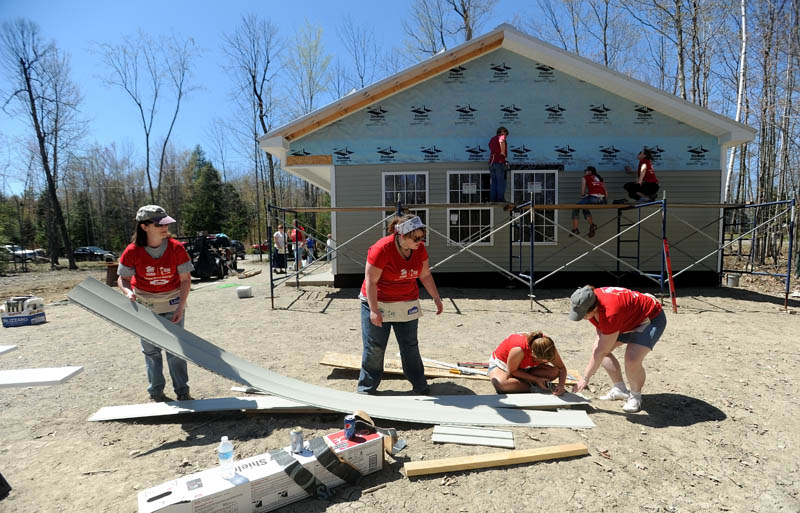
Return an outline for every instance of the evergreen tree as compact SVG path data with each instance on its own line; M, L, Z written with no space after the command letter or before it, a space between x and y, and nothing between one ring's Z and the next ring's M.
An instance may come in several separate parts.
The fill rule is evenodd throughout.
M225 213L224 197L220 173L214 168L211 162L206 159L203 151L198 145L190 158L189 166L192 179L189 196L184 207L183 218L185 231L189 234L193 234L199 231L206 231L210 234L217 233L222 230Z

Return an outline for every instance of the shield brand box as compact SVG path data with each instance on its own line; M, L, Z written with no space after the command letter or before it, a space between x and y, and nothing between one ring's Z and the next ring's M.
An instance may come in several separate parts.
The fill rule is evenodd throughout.
M312 495L322 498L327 494L334 493L331 489L344 483L343 479L325 469L305 443L306 449L300 454L291 454L288 447L279 452L267 453L236 461L235 466L235 476L229 480L221 477L219 468L214 468L179 478L140 492L138 496L139 513L261 513L273 510ZM383 467L383 446L382 435L378 433L358 436L348 441L344 436L344 430L324 437L326 443L341 461L354 468L362 475L378 471ZM301 486L303 480L286 466L287 456L291 462L295 460L315 478L313 486Z
M46 322L43 299L31 296L20 296L7 299L0 307L0 317L3 327L13 327L40 324Z

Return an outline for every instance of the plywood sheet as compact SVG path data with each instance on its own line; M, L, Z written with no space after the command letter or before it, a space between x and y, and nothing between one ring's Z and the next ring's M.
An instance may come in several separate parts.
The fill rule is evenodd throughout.
M17 346L15 345L0 345L0 355L11 351L17 348Z
M432 441L436 443L455 443L465 445L478 445L513 449L515 446L514 441L513 432L506 430L499 430L483 429L468 427L444 426L435 426L433 432Z
M469 456L406 463L404 467L407 477L438 473L502 466L546 460L579 456L588 454L588 448L582 443L571 444L532 449L520 450Z
M412 403L385 396L362 395L313 385L269 371L242 359L209 342L126 298L116 291L92 278L88 278L69 292L68 297L73 301L118 326L185 360L240 384L256 387L273 395L318 407L348 413L360 408L374 418L433 424L551 427L588 428L595 425L584 411L559 410L555 412L479 406L472 408L462 408L425 402Z
M103 407L91 416L87 421L105 421L130 419L205 412L232 411L236 410L259 411L273 413L324 413L330 411L320 408L312 407L305 404L277 397L256 397L255 398L241 397L220 398L159 403L155 402L140 404Z
M83 366L69 366L67 367L4 370L0 371L0 388L11 387L38 386L44 386L58 384L62 383L83 370Z

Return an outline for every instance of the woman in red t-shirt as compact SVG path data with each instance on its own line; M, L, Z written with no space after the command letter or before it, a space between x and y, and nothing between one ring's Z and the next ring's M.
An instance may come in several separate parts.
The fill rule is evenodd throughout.
M147 204L139 209L136 216L136 229L131 243L126 248L120 258L118 269L118 286L129 299L134 300L174 323L183 326L186 303L190 291L192 263L183 245L169 236L168 225L175 222L161 206ZM145 359L149 385L148 390L151 400L158 402L172 401L164 393L165 384L161 349L144 339L140 340ZM187 362L168 352L167 361L174 389L178 400L192 400L189 392Z
M558 352L552 339L539 331L527 333L515 333L508 336L494 351L490 360L488 374L496 391L502 393L529 392L534 384L540 388L547 390L549 382L557 377L559 381L553 393L558 396L563 394L567 374L567 370Z
M624 188L632 199L639 201L655 201L657 197L657 192L659 189L659 183L654 171L652 160L652 151L645 147L637 156L639 163L636 174L638 179L634 182L629 182L624 184ZM630 168L626 166L626 171Z
M606 204L607 193L603 179L597 172L596 168L592 166L587 166L584 172L583 180L581 182L581 199L575 204ZM594 237L598 227L593 222L591 211L587 209L582 209L583 216L589 224L588 238ZM579 234L578 226L580 209L573 209L572 214L572 234Z
M427 394L429 390L424 374L423 363L419 352L417 335L418 319L422 314L419 302L418 279L434 300L438 316L443 310L443 305L429 267L428 255L423 242L426 233L425 226L418 216L405 215L394 219L389 225L387 236L382 238L369 248L365 270L365 278L359 296L361 300L361 319L363 348L361 369L357 389L359 393L371 394L376 392L382 378L385 352L390 332L393 328L399 346L404 374L417 394Z
M640 411L642 403L641 392L647 377L642 362L652 350L666 328L666 317L660 303L651 295L619 287L605 287L595 288L588 285L576 290L570 298L571 304L569 319L574 321L589 320L596 329L597 338L583 377L574 388L577 393L586 387L590 379L602 364L614 384L609 392L599 399L604 400L626 400L622 410L631 413ZM612 351L623 344L627 345L624 359L625 371L630 387L630 392L624 382L620 365Z

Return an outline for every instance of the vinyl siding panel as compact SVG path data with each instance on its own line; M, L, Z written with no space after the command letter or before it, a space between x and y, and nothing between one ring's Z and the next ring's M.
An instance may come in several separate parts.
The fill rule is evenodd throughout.
M662 189L668 195L667 235L670 242L673 271L677 272L714 250L717 245L719 209L710 208L672 208L670 203L717 203L720 193L720 171L673 171L656 169ZM387 164L340 166L335 167L335 194L337 207L376 206L382 204L383 172L426 172L428 177L428 203L447 203L447 171L452 170L487 170L484 163L460 162L455 163L403 164ZM429 233L427 247L434 272L484 272L492 270L491 266L465 251L437 266L442 261L458 250L432 231L447 235L447 211L440 209L428 209ZM576 238L568 236L571 228L571 211L561 209L557 214L557 222L563 229L557 230L557 244L537 244L535 248L535 272L554 270L593 248ZM642 224L640 242L640 267L647 272L661 272L662 220L660 213ZM362 273L368 247L384 234L382 225L373 228L341 250L342 256L338 258L336 272L340 274ZM380 212L335 213L336 238L341 244L382 219ZM510 232L507 226L494 234L492 245L471 247L475 252L504 268L509 269ZM616 260L595 249L591 254L568 266L565 271L614 271L617 267ZM562 171L557 174L559 204L573 203L579 199L581 172ZM593 220L600 228L592 242L597 245L617 233L616 210L593 210ZM602 172L611 200L627 196L622 185L634 177L621 171ZM496 206L493 210L493 223L496 228L509 220L509 214ZM520 249L515 245L514 253L521 256L522 270L527 273L529 257L528 243ZM716 270L716 257L712 256L693 270ZM611 241L601 247L613 255L617 254L617 242ZM587 234L588 224L581 213L579 223L582 238ZM625 243L621 254L635 255L635 244ZM622 214L628 219L637 220L637 209L632 209ZM642 218L655 211L654 207L642 208ZM680 219L702 230L707 236L698 234ZM635 239L634 228L625 239ZM519 270L519 263L514 263L514 271ZM510 174L507 183L509 188L512 181Z

